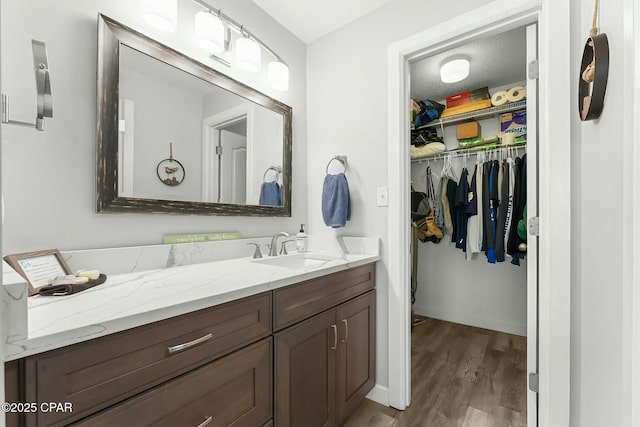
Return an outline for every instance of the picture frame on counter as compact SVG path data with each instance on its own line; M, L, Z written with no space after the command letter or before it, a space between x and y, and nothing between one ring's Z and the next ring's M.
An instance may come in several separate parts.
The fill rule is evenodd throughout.
M17 254L4 255L3 259L19 274L27 281L29 288L29 296L37 294L39 288L43 286L48 285L50 280L58 276L70 275L73 274L58 249L50 249L46 250L36 251Z

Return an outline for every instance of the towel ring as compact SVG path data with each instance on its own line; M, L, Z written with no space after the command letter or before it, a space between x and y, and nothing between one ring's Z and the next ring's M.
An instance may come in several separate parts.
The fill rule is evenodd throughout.
M346 156L336 155L329 161L326 167L326 174L328 174L328 169L331 164L334 160L336 160L341 163L344 168L344 173L346 173L347 169L347 158Z
M274 171L276 175L274 181L277 182L279 181L279 177L282 170L281 167L277 166L270 166L265 172L263 175L263 182L267 182L266 180L266 176L269 171Z

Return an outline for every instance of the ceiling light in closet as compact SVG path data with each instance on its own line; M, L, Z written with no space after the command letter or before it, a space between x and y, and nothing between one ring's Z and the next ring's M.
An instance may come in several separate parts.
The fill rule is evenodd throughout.
M142 0L140 4L140 12L144 20L150 25L161 31L168 32L175 32L177 25L177 0Z
M446 60L442 65L440 71L441 81L445 83L453 83L461 81L468 77L469 74L470 64L469 60L465 57L454 57Z

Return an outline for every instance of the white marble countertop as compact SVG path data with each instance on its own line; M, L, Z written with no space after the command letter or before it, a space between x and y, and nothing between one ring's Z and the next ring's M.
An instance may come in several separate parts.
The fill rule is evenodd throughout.
M245 297L379 260L379 255L376 249L374 253L324 253L334 258L313 266L296 269L256 262L250 258L233 259L110 275L105 283L77 294L61 297L45 297L37 296L28 298L28 309L27 338L17 340L6 337L4 353L5 362L88 340Z

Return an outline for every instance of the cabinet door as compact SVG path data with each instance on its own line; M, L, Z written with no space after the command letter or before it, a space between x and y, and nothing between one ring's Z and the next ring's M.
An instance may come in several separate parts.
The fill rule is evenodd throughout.
M335 409L335 392L337 333L336 310L330 310L289 328L275 336L275 401L275 423L277 427L315 427L334 426L336 418Z
M342 422L362 401L368 392L373 388L375 381L375 290L361 296L339 306L338 311L339 340L338 349L337 404L338 424Z

